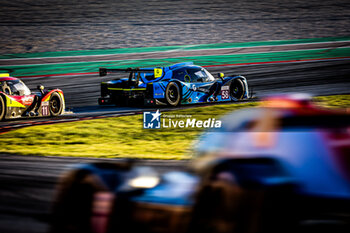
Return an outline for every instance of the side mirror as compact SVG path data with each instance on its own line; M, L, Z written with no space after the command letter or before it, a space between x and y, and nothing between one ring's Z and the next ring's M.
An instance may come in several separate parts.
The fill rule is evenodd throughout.
M218 78L223 79L224 77L224 73L218 73L217 76L218 74Z
M39 85L38 84L37 88L43 95L44 86L43 85Z

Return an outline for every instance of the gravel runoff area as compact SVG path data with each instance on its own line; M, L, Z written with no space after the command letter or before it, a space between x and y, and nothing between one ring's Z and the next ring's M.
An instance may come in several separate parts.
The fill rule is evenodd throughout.
M277 40L341 36L350 36L350 8L347 0L263 0L213 0L196 0L178 1L166 0L162 1L154 0L143 1L139 0L121 0L117 1L105 0L98 1L94 0L77 1L65 0L2 0L0 4L0 30L2 35L0 39L0 54L53 51L81 50L178 45L250 41Z

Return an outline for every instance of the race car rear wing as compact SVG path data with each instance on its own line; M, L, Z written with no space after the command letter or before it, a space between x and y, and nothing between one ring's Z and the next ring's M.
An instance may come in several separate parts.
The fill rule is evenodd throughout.
M172 65L173 66L165 67L143 68L135 68L119 69L115 69L99 68L99 76L105 76L109 73L125 72L136 73L134 72L150 73L154 73L154 77L157 78L162 77L164 72L162 72L167 70L171 69L170 70L183 66L189 65L193 65L193 62L183 62L185 63L180 63Z
M148 73L154 73L154 69L152 68L135 68L119 69L115 69L99 68L99 76L105 76L110 73L127 72L133 73L137 72Z

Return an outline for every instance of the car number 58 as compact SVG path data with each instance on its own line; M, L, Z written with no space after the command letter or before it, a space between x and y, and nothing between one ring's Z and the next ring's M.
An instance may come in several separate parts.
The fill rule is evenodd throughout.
M229 90L221 90L221 99L229 99Z

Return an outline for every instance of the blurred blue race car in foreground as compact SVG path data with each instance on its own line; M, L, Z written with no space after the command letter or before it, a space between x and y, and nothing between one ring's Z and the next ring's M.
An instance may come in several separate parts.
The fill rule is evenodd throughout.
M62 178L55 203L52 232L209 232L350 232L350 115L346 111L325 109L317 106L303 95L273 96L263 102L261 107L239 110L222 118L223 128L205 132L200 138L194 149L194 158L191 162L187 172L170 172L160 175L150 168L137 167L128 162L85 164L78 165Z
M129 78L124 78L116 79L106 82L101 82L101 98L97 99L100 105L109 104L113 104L120 105L124 104L141 103L145 105L165 105L176 106L182 104L188 104L229 101L238 101L249 97L248 85L246 78L242 76L224 77L224 73L219 73L217 78L214 78L205 68L194 65L190 62L176 64L168 67L144 68L112 69L100 68L100 76L105 76L110 73L123 72L129 73Z

